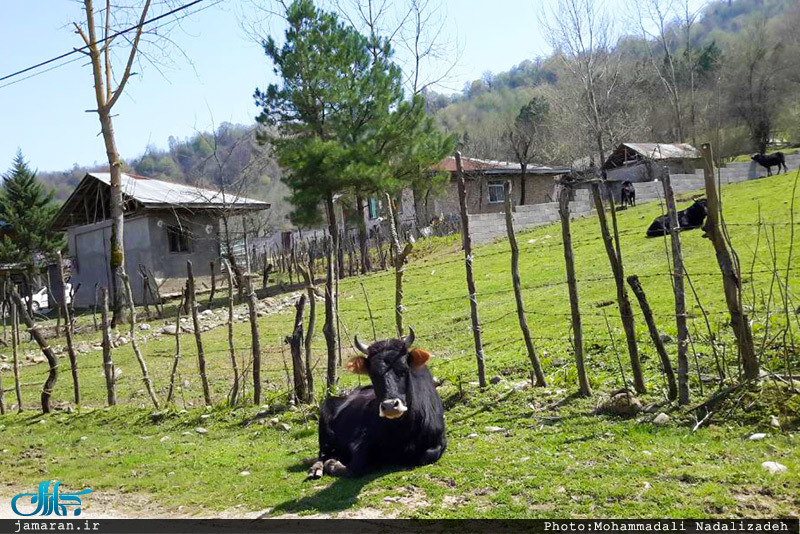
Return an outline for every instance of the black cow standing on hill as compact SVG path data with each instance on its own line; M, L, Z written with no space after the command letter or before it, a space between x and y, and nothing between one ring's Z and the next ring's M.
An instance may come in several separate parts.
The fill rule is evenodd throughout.
M781 173L781 167L783 167L783 172L789 172L785 162L785 155L781 152L776 152L768 155L764 154L755 154L751 155L751 159L767 169L768 173L768 176L772 176L771 167L776 166L778 167L778 172Z
M632 182L627 180L623 182L621 189L621 204L624 209L627 206L631 206L631 207L636 205L636 192L635 187Z
M695 201L691 206L683 210L678 211L678 224L681 231L702 227L707 215L707 199L701 199ZM647 231L647 237L655 237L667 235L670 231L671 227L668 215L662 215L654 220Z
M431 354L419 348L411 350L414 339L414 330L409 328L410 334L403 338L376 342L366 348L355 336L355 347L366 355L351 359L347 368L356 373L369 375L372 385L357 389L345 396L329 398L321 406L319 426L319 457L309 471L308 478L315 479L324 475L358 477L383 466L394 465L413 467L437 462L446 449L445 427L442 402L435 388L432 376L426 366Z

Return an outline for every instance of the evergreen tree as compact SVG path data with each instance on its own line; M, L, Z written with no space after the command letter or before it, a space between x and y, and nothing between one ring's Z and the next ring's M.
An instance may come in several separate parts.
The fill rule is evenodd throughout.
M3 182L0 188L0 218L3 236L0 242L0 261L7 263L18 263L23 265L28 273L28 280L31 281L35 268L41 257L49 257L65 247L63 235L50 229L50 224L58 208L52 191L46 191L24 158L22 152L18 149L11 168L3 177ZM33 287L28 284L29 297Z

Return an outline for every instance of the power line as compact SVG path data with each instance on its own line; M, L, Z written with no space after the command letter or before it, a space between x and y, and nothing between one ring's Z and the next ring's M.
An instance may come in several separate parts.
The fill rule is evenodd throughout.
M191 2L135 25L98 40L95 44L101 44L129 32L162 19L171 15L189 8L206 0L195 0ZM77 53L83 52L91 46L85 44L83 47L77 48L65 53L12 73L4 76L0 78L0 82L4 81L60 60ZM72 60L53 67L45 72L59 67L76 60ZM5 87L12 84L6 84L0 87ZM219 3L223 0L218 0L214 5ZM33 76L29 76L23 79L27 79Z

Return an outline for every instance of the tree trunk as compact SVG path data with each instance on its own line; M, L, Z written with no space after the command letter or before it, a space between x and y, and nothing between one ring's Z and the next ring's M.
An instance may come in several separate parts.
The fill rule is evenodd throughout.
M703 229L711 238L715 251L718 264L722 273L725 298L731 318L731 323L738 346L746 379L753 380L759 377L760 371L758 359L755 352L753 340L748 318L745 314L741 304L741 290L738 269L732 258L732 251L728 249L721 225L721 208L714 177L712 146L707 143L701 146L701 154L703 159L708 215Z
M506 181L504 185L505 213L506 227L511 250L511 263L512 283L514 291L518 318L520 326L532 366L535 378L535 386L547 387L545 376L534 346L527 323L523 299L520 285L519 264L519 250L515 234L513 223L513 208L511 199L512 189L512 185L510 181Z
M637 393L642 394L646 393L646 389L638 353L633 312L627 292L624 279L624 272L618 240L615 246L609 233L600 191L599 184L593 182L592 190L601 230L603 240L612 270L616 286L618 303L621 319L626 337L632 368L634 387ZM609 200L613 207L614 201L613 196Z
M130 282L127 274L123 273L122 277L125 290L126 298L129 309L129 321L130 327L129 332L131 339L131 343L133 350L141 369L143 382L154 406L157 411L159 408L159 403L148 372L146 362L139 348L136 338L136 312Z
M665 167L662 176L663 185L670 224L670 233L673 261L673 288L674 292L678 350L678 386L677 397L681 405L688 405L690 394L689 387L688 332L685 300L684 271L681 244L679 222L677 214L677 209L668 168ZM674 401L674 396L669 398Z
M211 307L215 295L216 289L216 280L215 261L211 260L209 263L211 275L211 286L209 295L208 306Z
M396 329L398 338L404 336L403 317L403 279L406 261L413 248L412 243L407 243L401 253L397 229L393 212L391 199L388 193L386 195L391 234L392 263L395 269L395 311Z
M459 198L462 228L462 241L464 250L466 275L471 311L472 326L478 372L479 384L482 389L486 387L483 346L481 336L481 328L478 313L476 290L473 275L473 259L468 215L466 201L466 191L461 160L461 154L457 151L455 155L457 169Z
M305 359L306 377L308 389L308 401L313 403L314 397L314 385L312 359L312 344L315 327L316 317L316 292L313 281L313 275L311 269L306 270L299 265L298 268L305 281L309 304L309 315L307 331L304 343L305 353Z
M588 396L592 394L585 363L581 315L579 305L579 299L575 274L574 259L571 238L569 208L569 191L566 187L561 189L559 196L559 213L560 217L569 296L576 363L576 367L579 385L579 395Z
M334 280L335 260L333 244L333 239L329 238L327 245L327 263L326 278L325 301L325 323L323 327L323 333L326 341L327 359L326 396L333 396L336 386L336 341L334 297Z
M306 299L306 295L302 293L296 304L296 312L293 332L292 335L285 338L285 342L290 345L292 361L294 394L298 403L307 403L309 400L306 378L306 371L303 359L303 317Z
M655 321L644 291L638 278L635 274L627 277L628 282L638 300L648 328L649 333L662 363L662 368L666 377L668 388L668 399L673 402L678 396L678 388L676 384L674 371L655 323Z
M195 339L197 348L199 372L203 389L205 404L208 406L212 405L212 400L206 370L206 365L204 349L201 334L201 327L198 314L198 304L196 298L195 284L193 274L192 263L189 259L187 262L187 272L188 276L187 285L187 300L191 312Z
M248 305L249 319L251 330L252 356L252 366L254 390L254 404L258 406L261 402L262 385L261 372L261 360L260 337L257 313L257 297L252 284L252 279L250 275L249 260L248 261L246 276L246 287L248 295Z
M109 406L116 406L115 377L115 369L112 359L110 325L109 317L108 294L107 288L103 287L101 290L102 295L101 299L102 303L101 313L103 340L102 338L103 367L107 391L107 401Z
M25 305L14 287L12 287L12 297L25 324L29 333L34 339L47 359L49 366L48 376L43 386L41 397L41 405L43 413L47 414L51 412L50 400L58 375L57 366L58 368L57 358L48 344L47 341L38 329L30 315L26 312Z

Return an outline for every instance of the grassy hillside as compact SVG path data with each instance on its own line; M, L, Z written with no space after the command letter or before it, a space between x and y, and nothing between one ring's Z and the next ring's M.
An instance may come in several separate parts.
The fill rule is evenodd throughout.
M588 400L568 397L576 389L569 335L569 310L559 227L553 225L520 234L521 272L529 323L551 384L547 389L525 387L529 367L517 323L505 241L478 248L474 256L488 375L501 381L481 393L477 387L462 255L456 237L420 242L406 274L406 322L416 328L418 345L433 351L432 372L445 383L438 389L446 405L449 447L440 463L411 471L385 471L362 479L303 482L305 471L299 460L316 454L316 425L313 409L280 410L287 388L282 340L291 330L293 308L261 318L262 346L266 352L266 402L275 412L256 424L242 425L260 410L253 407L203 409L193 337L184 334L177 406L154 423L129 344L114 351L114 361L124 371L117 388L121 406L106 410L99 351L79 356L84 402L78 413L59 412L46 418L32 411L0 417L0 494L12 495L48 479L62 480L68 488L92 487L97 495L118 496L167 513L208 514L227 509L238 515L268 508L271 516L289 513L357 514L410 517L675 517L786 516L797 513L800 502L800 454L797 431L800 396L787 393L783 383L768 381L754 390L742 390L695 432L693 412L665 406L672 419L667 426L651 425L652 413L627 421L592 414L601 398L622 385L615 348L630 380L629 365L608 264L595 217L574 222L573 231L590 375L596 395ZM743 293L754 316L754 334L760 347L765 334L764 319L770 287L772 254L785 269L791 241L792 190L796 177L790 174L725 187L723 194L731 236L745 271ZM661 209L652 203L619 213L626 273L640 276L662 331L675 339L673 302L663 239L644 239L644 230ZM682 233L686 265L702 306L709 312L721 366L736 375L735 351L727 328L723 294L710 242L695 231ZM379 338L392 334L394 275L385 273L341 282L342 333L370 338L372 329L361 285L367 290ZM703 401L715 389L716 363L696 300L689 292L693 406ZM231 376L224 327L203 334L214 398L219 403L228 390ZM166 336L149 339L143 346L158 391L164 396L176 340ZM643 403L663 402L665 388L638 307L634 305L648 392ZM28 409L36 407L44 364L23 367L24 397ZM761 358L767 369L786 373L781 347L767 341ZM53 396L60 401L72 397L66 360L62 360L62 373ZM236 323L237 345L246 359L249 325ZM760 466L767 459L787 465L788 473L771 475ZM785 319L773 313L767 340ZM8 371L3 373L7 402L13 398ZM316 367L318 395L323 382L324 362ZM745 438L756 429L769 435L761 441ZM318 332L315 354L324 360L323 343ZM799 285L792 269L788 287L795 294ZM770 428L770 415L778 416L783 429ZM356 385L358 377L344 376L343 387ZM605 314L615 335L613 346L607 332ZM797 375L798 355L787 356ZM666 347L674 360L676 347L672 341ZM758 217L771 226L758 231Z

